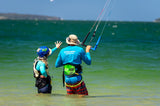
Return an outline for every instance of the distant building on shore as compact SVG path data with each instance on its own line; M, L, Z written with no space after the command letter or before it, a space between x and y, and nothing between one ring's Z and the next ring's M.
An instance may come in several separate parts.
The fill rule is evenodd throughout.
M157 20L156 18L154 22L160 22L160 18L157 18Z

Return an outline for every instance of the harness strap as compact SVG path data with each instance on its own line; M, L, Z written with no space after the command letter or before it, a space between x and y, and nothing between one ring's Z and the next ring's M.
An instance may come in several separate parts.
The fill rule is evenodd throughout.
M66 83L64 84L68 87L75 87L79 85L84 81L82 80L76 83L77 84L71 85Z
M64 70L62 75L63 83L63 88L65 85L65 79Z
M38 60L37 59L33 60L36 62L33 63L33 67L34 77L37 78L38 78L40 74L36 68L36 66L38 62Z

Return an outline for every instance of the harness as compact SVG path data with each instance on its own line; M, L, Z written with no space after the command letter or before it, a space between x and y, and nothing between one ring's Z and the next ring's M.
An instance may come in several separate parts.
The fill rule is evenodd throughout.
M82 72L82 68L81 65L77 65L67 64L63 66L65 67L64 68L63 71L64 69L64 74L68 76L71 76L78 75Z
M34 61L33 66L33 74L35 78L39 78L41 74L39 70L36 69L36 64L37 66L38 61L40 61L37 57ZM48 65L45 66L47 74L48 76Z
M33 74L35 78L36 78L40 77L40 73L36 68L37 62L38 64L38 59L35 59L33 65Z
M51 84L51 79L49 75L48 74L48 65L45 66L47 73L47 78L40 78L41 73L40 72L40 71L36 69L36 64L37 66L38 61L40 61L38 58L34 60L33 67L33 74L36 79L36 81L35 86L39 88L38 89L42 88L49 84Z
M65 64L63 68L63 73L62 77L63 81L63 87L65 84L67 85L65 86L70 86L68 87L72 86L70 87L74 86L74 87L80 84L82 80L77 84L75 85L70 85L67 84L65 83L65 75L69 76L70 77L77 76L75 75L80 75L82 72L82 68L80 64L78 65L69 64Z

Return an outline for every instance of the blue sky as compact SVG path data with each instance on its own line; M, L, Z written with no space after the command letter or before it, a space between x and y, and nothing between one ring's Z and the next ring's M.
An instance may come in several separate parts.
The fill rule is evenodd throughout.
M0 0L0 13L13 13L32 14L42 15L53 16L57 16L67 20L96 20L97 17L103 8L106 1L107 0L55 0L52 2L49 0ZM107 12L110 11L110 15L107 15L103 17L103 21L109 18L109 20L126 21L153 21L157 18L160 18L160 0L112 0L111 4L112 4L111 8L107 9Z

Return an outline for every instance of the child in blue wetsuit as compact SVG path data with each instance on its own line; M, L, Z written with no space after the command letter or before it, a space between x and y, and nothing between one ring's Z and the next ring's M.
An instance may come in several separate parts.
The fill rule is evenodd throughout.
M79 41L77 36L73 34L72 34L68 37L66 38L66 42L68 45L68 46L62 49L59 54L55 64L56 67L60 67L63 66L64 68L63 73L64 73L66 89L67 90L67 94L75 94L84 95L88 95L88 92L84 82L82 79L82 74L81 76L82 70L81 64L83 60L87 65L90 65L91 63L91 57L89 52L91 48L92 47L88 45L86 48L86 53L82 48L78 46L76 46L80 44L80 41Z
M53 52L57 50L57 48L59 48L62 43L63 42L57 42L59 41L55 42L56 47L52 49L48 48L49 47L43 46L39 47L37 50L38 57L36 58L34 63L33 66L34 77L36 78L36 83L35 85L38 89L38 93L51 93L52 88L51 83L51 79L49 75L48 68L48 63L47 58L53 54Z

